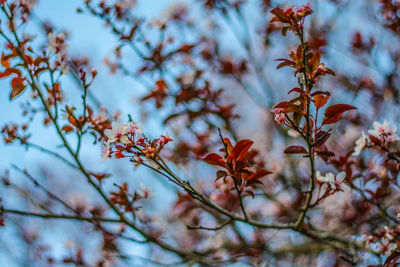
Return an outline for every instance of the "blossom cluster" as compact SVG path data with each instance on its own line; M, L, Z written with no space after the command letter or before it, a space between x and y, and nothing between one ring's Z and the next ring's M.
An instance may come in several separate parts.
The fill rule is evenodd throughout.
M380 123L376 121L373 124L373 129L368 130L368 135L365 134L363 130L362 136L356 140L355 145L353 156L359 156L362 151L367 147L371 146L371 143L377 143L382 146L389 145L395 142L400 140L400 137L396 134L397 128L395 125L390 125L388 121L384 119L384 123Z
M66 40L67 36L64 32L57 34L53 32L49 32L48 37L48 43L49 50L54 52L57 56L55 63L56 66L61 68L62 73L68 73L69 71L69 67L68 62L69 58L67 52L68 45L67 44Z
M335 175L333 173L329 172L324 175L323 175L318 171L316 171L316 178L318 182L322 184L325 183L329 185L330 187L331 188L335 190L341 190L341 184L345 179L346 178L346 174L345 172L341 172L336 175L336 178Z
M151 140L148 138L143 136L143 129L139 124L132 122L126 123L116 122L112 122L111 129L107 129L104 131L105 139L105 148L102 155L104 159L113 156L116 158L130 157L134 155L138 157L137 161L141 161L139 156L144 156L148 158L156 158L160 152L168 142L173 140L167 136L161 136L160 138Z
M283 10L279 8L275 8L270 12L276 16L272 18L271 22L279 21L280 22L286 24L290 25L289 26L284 28L282 32L286 33L287 30L291 30L295 33L297 33L303 28L304 18L309 15L312 14L313 10L312 10L310 5L308 4L309 5L304 5L298 8L292 7Z
M29 137L29 134L25 131L27 131L28 125L24 124L25 125L20 126L16 124L6 124L8 125L4 125L1 129L0 132L3 136L4 141L6 144L11 143L15 140L20 140L22 144L23 143L26 143ZM22 132L20 130L21 128Z
M391 228L387 226L384 226L383 228L372 234L365 237L366 245L370 246L379 251L379 253L382 253L386 255L391 255L394 251L399 249L398 236L400 232L400 227L396 226L398 227Z

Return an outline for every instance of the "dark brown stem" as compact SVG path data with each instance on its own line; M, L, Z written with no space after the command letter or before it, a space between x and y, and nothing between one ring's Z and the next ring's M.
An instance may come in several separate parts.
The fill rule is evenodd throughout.
M308 151L308 155L311 174L310 173L309 187L306 193L306 199L304 204L301 210L301 212L295 224L295 229L299 229L302 225L307 212L310 207L310 204L312 199L312 195L315 185L315 168L313 151L313 147L312 134L310 122L310 101L308 98L307 103L306 118L306 122L307 132L305 142L306 140ZM304 83L306 88L306 92L309 93L311 92L311 84L309 84L307 71L306 58L306 49L304 41L304 33L301 29L299 36L303 52L303 67Z
M192 230L206 230L217 231L223 228L227 225L231 223L232 221L233 220L229 220L223 223L219 226L215 227L211 227L195 226L187 226L187 229Z

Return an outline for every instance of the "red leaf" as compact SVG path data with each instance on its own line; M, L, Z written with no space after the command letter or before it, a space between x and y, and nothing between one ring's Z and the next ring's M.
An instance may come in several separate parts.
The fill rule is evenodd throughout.
M253 143L254 142L248 139L243 139L245 140L240 140L235 146L232 151L232 153L229 157L236 161L241 161L245 156L248 151L251 147Z
M308 153L304 147L302 146L291 146L287 147L284 151L284 153L289 154L308 154Z
M295 67L296 65L293 61L287 60L281 60L284 61L280 63L277 67L277 69L279 69L283 67L288 66Z
M267 175L272 174L272 172L264 169L259 169L261 170L257 170L253 175L248 178L248 180L259 179Z
M335 156L335 153L331 151L325 150L321 150L323 151L317 151L317 154L322 157L331 157Z
M331 134L328 132L323 131L319 131L316 135L316 141L314 143L314 147L318 147L317 148L325 144L325 143L329 138Z
M208 155L202 160L209 164L218 166L225 167L225 163L222 157L215 153L212 153Z
M281 8L278 7L271 10L271 13L275 15L274 19L273 17L271 21L272 22L279 21L283 23L288 23L290 22L290 18L285 14Z
M169 88L168 87L168 86L164 80L158 80L156 83L157 90L156 88L156 90L164 91Z
M215 180L219 180L221 178L225 178L228 174L224 171L219 170L218 172L217 170L217 179Z
M331 124L337 122L340 118L342 114L346 111L354 109L356 109L356 107L350 105L344 104L337 104L327 108L325 112L325 117L322 123L322 125Z
M11 83L12 89L10 96L10 100L11 100L23 92L26 87L25 83L24 85L25 79L16 77L16 78L13 79Z
M320 94L329 96L331 95L330 92L326 91L323 91L320 90L316 91L310 94L311 96L322 95Z
M183 44L185 45L183 45L176 51L180 52L187 53L191 51L195 46L196 45Z
M295 88L294 88L287 93L289 94L293 92L299 92L297 93L302 94L305 92L303 90L297 87Z
M289 105L287 101L282 101L284 102L281 102L274 106L274 108L282 108L284 109L289 107Z

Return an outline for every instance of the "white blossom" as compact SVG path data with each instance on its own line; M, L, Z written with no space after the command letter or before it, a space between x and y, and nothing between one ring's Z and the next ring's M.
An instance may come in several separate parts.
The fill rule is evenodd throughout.
M362 150L363 150L367 147L369 140L369 138L365 134L363 130L362 132L362 136L358 139L356 140L355 145L354 151L352 155L355 156L359 156Z
M112 122L111 129L107 129L103 132L107 137L107 142L108 144L117 142L118 141L124 144L128 144L129 142L128 134L129 132L129 125L127 124L123 124L119 122Z
M338 184L339 184L339 180L343 181L344 180L346 176L345 172L339 172L341 173L337 174L336 179L333 173L329 172L324 175L320 175L322 174L318 171L317 170L315 175L317 180L322 183L326 183L330 185L333 189L336 189Z
M59 53L64 54L67 47L67 43L65 42L66 38L66 34L64 33L60 33L56 35L54 32L50 32L48 35L49 47L49 49L57 53Z
M382 124L376 121L373 124L374 129L368 130L368 133L372 136L379 138L382 138L388 142L393 142L399 140L400 140L400 137L396 134L397 128L395 125L390 125L386 119Z
M112 129L107 129L103 132L107 137L107 144L116 143L114 142L119 142L125 145L129 143L130 141L129 137L127 136L130 134L141 134L142 132L142 127L139 125L135 123L131 122L123 124L119 122L112 122L112 126L111 124Z
M111 125L112 129L107 129L103 132L107 138L106 142L105 143L105 148L102 153L103 160L104 159L105 159L110 155L111 151L110 143L121 143L125 145L129 144L131 142L131 138L135 138L135 136L140 135L141 135L143 131L142 127L138 124L133 122L126 123L124 124L120 122L114 121Z

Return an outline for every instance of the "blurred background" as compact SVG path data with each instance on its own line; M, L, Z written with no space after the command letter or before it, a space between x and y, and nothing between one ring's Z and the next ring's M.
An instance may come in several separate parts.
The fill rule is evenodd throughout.
M243 17L235 18L221 11L203 8L206 1L138 0L132 11L135 17L142 19L144 35L154 43L160 37L158 23L171 18L177 8L184 8L186 19L167 28L166 34L180 44L195 42L205 36L217 42L220 58L237 62L243 59L249 63L246 72L239 78L214 68L204 70L214 89L222 88L224 102L235 104L234 113L241 116L232 122L238 139L251 138L267 160L267 167L278 173L286 173L282 168L286 159L281 151L282 145L288 143L287 138L277 137L280 133L272 124L271 111L273 105L288 98L287 92L298 83L289 69L276 70L276 58L286 58L288 49L296 48L295 37L289 33L286 39L269 26L270 7L305 4L309 1L269 1L247 0L243 6ZM362 131L373 123L369 119L396 121L399 111L397 66L400 56L396 33L382 26L381 2L377 1L310 0L314 13L307 24L312 45L323 51L323 62L338 74L333 78L329 78L318 84L321 88L334 92L333 102L356 105L366 124L342 124L334 130L334 135L346 137L333 141L340 149L349 150ZM123 60L118 61L115 50L122 42L106 25L105 21L89 13L81 0L39 0L31 15L32 19L24 31L36 36L35 43L39 47L48 41L43 24L51 23L54 32L67 32L68 54L72 57L90 59L90 66L97 69L98 75L89 90L93 96L90 103L98 113L97 99L112 114L120 112L121 121L128 122L128 115L143 126L145 134L153 138L167 133L175 140L185 139L188 143L195 142L186 120L172 120L168 123L163 122L177 106L173 101L159 109L150 101L143 101L149 90L159 78L157 73L140 73L143 61L132 49L122 48ZM39 195L21 170L26 170L54 192L75 205L100 206L102 201L95 198L95 192L87 186L80 174L53 157L36 149L28 149L22 145L11 145L0 142L0 169L3 177L11 180L15 190L0 188L2 205L26 210L39 209L33 202L47 201L45 194ZM29 218L11 217L12 223L0 229L0 266L42 266L46 253L60 259L74 253L83 243L87 262L95 262L103 238L88 225L84 227L74 222L64 222ZM164 212L176 202L176 189L149 170L134 167L128 160L101 159L101 144L93 145L93 139L86 137L80 157L86 165L101 172L112 173L112 178L105 180L103 186L110 191L115 190L114 183L126 182L136 189L151 188L152 198L143 204L143 209L154 217L167 230L169 217ZM30 142L49 148L61 154L65 153L53 128L43 126L44 116L22 116L22 110L38 108L33 103L29 107L30 91L9 102L10 81L3 78L0 82L0 125L13 122L19 124L29 122ZM115 266L158 266L146 259L154 258L154 249L151 245L121 241L119 247L125 256ZM201 156L191 154L189 163L174 167L177 172L194 183L202 184L214 181L215 169L197 160ZM73 74L66 74L61 79L67 105L76 105L82 95L82 91ZM167 72L172 83L178 84L174 78L192 74L192 69L178 61L168 63ZM125 70L135 74L129 75L120 69L112 71L112 60L125 63ZM193 123L194 130L200 132L208 130L208 125ZM212 123L218 126L225 123L218 118L211 118ZM159 256L170 262L176 260L175 256ZM304 175L304 164L300 163L297 171ZM213 134L214 145L219 141L215 130ZM329 258L317 266L328 266ZM185 225L173 231L185 230ZM131 232L132 237L139 237L137 233ZM348 117L350 122L356 118ZM243 226L243 232L249 231Z

